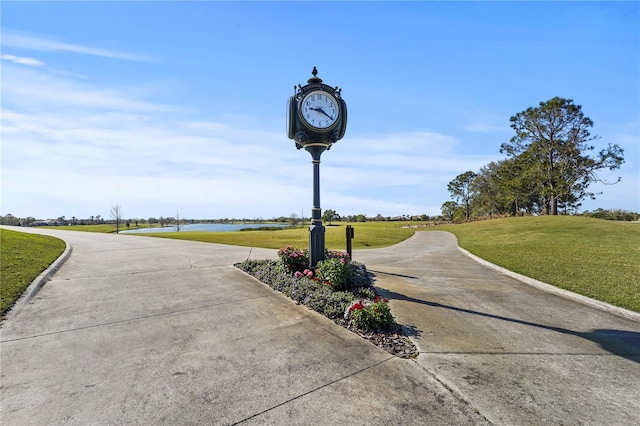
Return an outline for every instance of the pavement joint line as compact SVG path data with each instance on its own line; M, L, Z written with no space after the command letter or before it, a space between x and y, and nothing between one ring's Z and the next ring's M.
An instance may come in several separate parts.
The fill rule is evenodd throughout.
M231 424L233 425L237 425L245 422L255 418L266 413L289 403L306 396L311 394L317 391L349 378L357 375L363 372L376 367L396 357L392 356L387 358L349 374L322 385L296 396L273 406L239 421Z
M77 331L130 322L138 321L158 317L181 313L214 307L233 303L244 302L264 298L270 298L277 297L277 295L266 295L231 301L204 305L196 307L181 309L143 316L130 318L85 326L66 330L61 330L29 336L20 337L6 340L0 340L0 343L5 343L26 340L60 334L68 333Z

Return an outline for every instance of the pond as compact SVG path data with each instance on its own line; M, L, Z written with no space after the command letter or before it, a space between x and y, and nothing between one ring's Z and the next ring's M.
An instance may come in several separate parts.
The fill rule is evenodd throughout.
M242 229L273 228L285 228L291 226L288 224L270 223L266 224L233 224L211 223L197 223L193 224L180 224L180 232L227 232L238 231ZM127 233L132 234L166 232L177 232L176 226L167 226L161 227L157 225L151 228L143 228L119 231L122 233Z

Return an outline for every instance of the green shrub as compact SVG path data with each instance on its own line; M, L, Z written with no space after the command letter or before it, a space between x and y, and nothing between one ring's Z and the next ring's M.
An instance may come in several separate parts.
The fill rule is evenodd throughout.
M297 249L292 246L288 246L284 248L281 248L278 252L278 256L284 267L292 273L306 269L309 267L308 250L301 250Z
M356 297L364 299L374 299L376 296L374 289L370 286L366 287L358 287L353 290Z
M349 307L348 312L349 318L355 327L364 331L377 330L386 330L391 328L395 323L388 304L388 300L376 297L373 302L358 302L354 303Z
M348 259L335 257L333 258L326 259L318 263L316 270L317 277L322 281L329 282L334 290L344 290L348 288L353 274L353 271Z
M600 219L612 220L617 221L636 221L640 219L640 214L638 213L620 209L612 209L606 210L599 208L592 212L586 211L582 214L584 215Z
M296 278L308 277L309 278L315 278L327 282L332 289L336 291L351 289L355 291L360 288L367 288L371 287L371 278L365 266L357 262L351 262L348 254L346 252L325 250L325 260L318 262L315 271L310 269L309 253L307 249L302 250L288 245L287 247L279 249L278 254L279 260L278 265L289 275L294 274ZM366 290L362 296L366 297L370 296Z
M327 302L324 308L324 315L332 319L342 317L350 304L351 304L354 298L354 294L350 292L335 291L327 298Z

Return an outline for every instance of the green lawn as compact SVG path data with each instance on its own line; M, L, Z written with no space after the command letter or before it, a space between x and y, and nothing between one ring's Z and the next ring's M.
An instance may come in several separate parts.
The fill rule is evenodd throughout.
M572 216L544 216L540 217L523 217L491 220L455 225L439 226L431 229L448 231L456 235L460 246L480 257L514 272L599 300L635 311L640 312L640 223L614 221Z
M300 248L306 248L308 244L308 227L303 227L269 231L206 232L170 232L137 234L152 237L180 239L253 247L257 247L277 249L290 245ZM350 224L354 229L354 238L352 242L352 249L373 248L378 248L397 244L413 235L414 230L403 228L398 225L381 222L366 222ZM345 223L335 226L326 226L325 243L327 249L346 251Z
M66 246L65 242L53 237L29 234L4 229L0 231L0 316L4 316L11 307L33 280L62 254Z

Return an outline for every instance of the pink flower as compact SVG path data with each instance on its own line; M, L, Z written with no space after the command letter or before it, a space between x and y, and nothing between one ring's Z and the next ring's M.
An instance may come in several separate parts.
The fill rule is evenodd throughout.
M304 276L304 274L302 272L298 271L296 271L294 275L296 278L300 278Z

